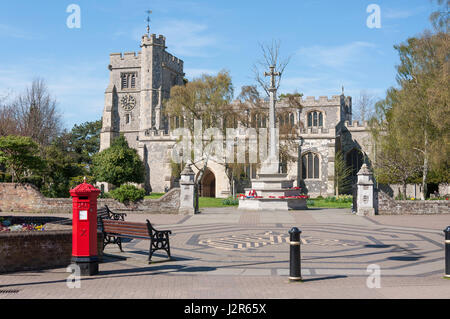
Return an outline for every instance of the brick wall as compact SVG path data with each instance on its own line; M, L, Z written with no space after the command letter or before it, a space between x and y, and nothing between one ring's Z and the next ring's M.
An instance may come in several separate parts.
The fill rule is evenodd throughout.
M395 200L385 193L380 190L377 192L378 196L378 214L381 215L409 214L446 214L450 213L450 201L444 200L429 200L425 201L415 200Z
M26 184L4 183L0 183L0 212L32 212L55 213L72 213L72 198L45 198L34 185ZM174 188L159 199L145 199L135 204L127 205L123 204L112 199L98 199L98 207L107 205L113 210L124 211L128 211L132 210L137 212L150 213L178 213L180 198L180 192L179 188Z
M71 264L72 250L72 230L57 230L53 231L31 232L18 232L0 233L0 273L45 269L65 267ZM98 232L98 255L100 259L103 255L102 246L103 236L101 232Z

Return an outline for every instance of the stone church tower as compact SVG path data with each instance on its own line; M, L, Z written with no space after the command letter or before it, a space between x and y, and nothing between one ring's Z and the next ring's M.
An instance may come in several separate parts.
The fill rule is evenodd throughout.
M109 147L113 138L123 133L131 147L137 149L146 166L146 175L148 175L150 165L147 154L150 148L145 146L149 140L150 135L168 135L169 127L168 119L163 115L163 108L162 101L170 96L170 90L173 86L183 84L184 73L183 68L183 61L166 52L165 37L161 35L150 34L142 37L140 46L142 50L136 54L135 52L115 53L110 54L110 62L108 67L110 71L110 81L105 93L105 102L102 121L102 128L100 136L100 151ZM148 176L146 176L146 189L151 190Z

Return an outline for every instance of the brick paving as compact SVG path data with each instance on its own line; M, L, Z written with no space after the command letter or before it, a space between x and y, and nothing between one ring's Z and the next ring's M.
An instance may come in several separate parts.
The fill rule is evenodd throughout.
M444 239L442 230L450 223L449 215L417 216L385 216L363 217L353 215L347 209L312 209L307 211L285 212L243 212L233 208L209 208L194 216L129 213L126 220L143 222L149 218L156 229L172 229L171 244L173 260L167 261L165 253L156 253L151 264L147 262L149 242L144 240L132 240L123 244L124 253L113 245L107 246L99 275L81 278L81 288L68 288L66 282L69 275L65 268L6 274L0 275L0 299L33 298L234 298L240 299L253 298L259 299L268 298L450 298L450 280L442 279L444 264ZM302 283L292 283L288 281L289 269L289 254L288 231L293 225L302 229ZM379 264L381 273L381 288L369 289L366 284L368 276L367 265Z

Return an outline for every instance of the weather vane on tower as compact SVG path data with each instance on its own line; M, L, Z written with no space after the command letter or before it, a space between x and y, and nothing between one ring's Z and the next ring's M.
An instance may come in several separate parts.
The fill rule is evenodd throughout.
M147 20L146 18L147 24L147 33L149 36L150 27L149 22L150 24L150 14L153 12L150 10L148 10L146 11L148 15L147 16Z

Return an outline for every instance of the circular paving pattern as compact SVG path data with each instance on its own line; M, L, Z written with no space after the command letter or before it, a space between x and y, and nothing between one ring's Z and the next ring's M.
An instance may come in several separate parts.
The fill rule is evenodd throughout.
M267 232L251 233L236 235L230 235L225 237L204 239L199 241L198 244L203 246L207 246L219 249L228 250L244 250L255 249L270 245L275 245L283 243L289 243L289 236L284 233L268 231ZM302 245L333 246L358 246L367 244L367 242L352 240L345 240L326 238L320 238L309 236L302 236L301 241Z

